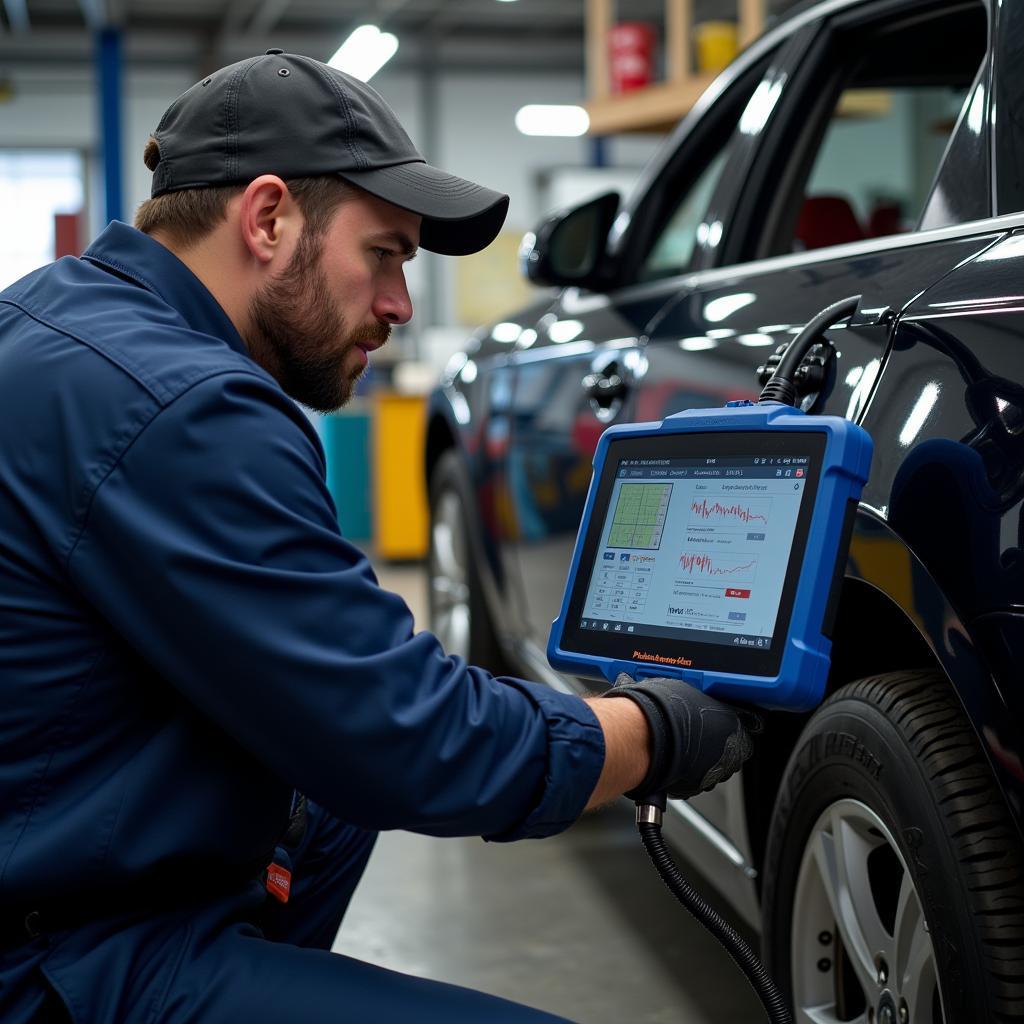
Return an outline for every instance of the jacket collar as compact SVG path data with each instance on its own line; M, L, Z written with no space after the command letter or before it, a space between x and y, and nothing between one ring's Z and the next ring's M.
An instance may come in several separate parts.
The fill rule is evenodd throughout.
M241 354L248 355L248 349L228 316L210 292L188 267L160 243L129 225L116 220L111 222L83 254L83 258L135 283L158 296L181 315L190 327L199 332L218 337Z

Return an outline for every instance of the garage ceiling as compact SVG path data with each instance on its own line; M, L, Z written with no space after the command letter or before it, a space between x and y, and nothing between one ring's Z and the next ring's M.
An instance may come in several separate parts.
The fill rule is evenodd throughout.
M126 59L133 64L195 65L198 74L275 46L326 60L354 27L369 21L398 35L401 44L394 65L417 68L428 61L450 70L558 70L583 73L584 0L519 0L507 4L493 0L190 0L0 0L0 67L14 63L92 61L93 31L107 24L123 27ZM631 20L661 22L665 0L620 0L619 11ZM694 0L696 20L735 15L737 0ZM774 13L792 4L792 0L770 0L769 9Z

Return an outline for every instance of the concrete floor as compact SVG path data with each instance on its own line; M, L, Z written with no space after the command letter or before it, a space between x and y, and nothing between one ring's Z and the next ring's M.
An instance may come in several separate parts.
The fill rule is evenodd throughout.
M476 988L548 1010L584 1024L726 1024L745 1024L765 1019L744 979L727 955L671 897L649 862L633 826L629 807L624 803L587 816L559 837L513 844L488 844L478 839L437 839L398 832L382 836L333 949L392 969ZM383 586L402 594L414 612L419 629L425 626L425 580L421 569L376 564ZM699 885L701 880L683 863L679 865Z

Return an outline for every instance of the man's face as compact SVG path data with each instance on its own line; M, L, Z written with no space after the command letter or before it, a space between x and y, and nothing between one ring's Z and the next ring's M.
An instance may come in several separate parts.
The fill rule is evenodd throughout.
M421 217L362 192L341 202L323 235L305 229L286 268L256 293L250 304L246 339L253 359L270 372L293 399L324 413L338 408L350 398L356 381L367 365L369 353L387 342L392 325L407 323L413 312L405 280L404 264L416 254Z

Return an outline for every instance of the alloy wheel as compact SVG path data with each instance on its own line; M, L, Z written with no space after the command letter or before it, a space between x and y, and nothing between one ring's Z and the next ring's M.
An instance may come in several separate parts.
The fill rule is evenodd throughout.
M933 946L921 903L906 863L888 827L865 803L845 798L828 806L812 828L800 866L792 911L792 960L794 1009L799 1024L945 1024Z

